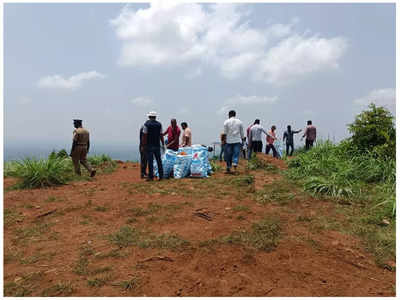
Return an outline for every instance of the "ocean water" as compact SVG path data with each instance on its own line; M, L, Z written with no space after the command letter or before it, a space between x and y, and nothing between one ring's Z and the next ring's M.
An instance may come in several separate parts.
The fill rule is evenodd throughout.
M47 158L48 156L53 150L58 151L64 148L69 154L71 146L67 147L59 147L35 145L23 146L15 146L17 145L9 146L5 145L4 150L4 161L19 160L29 157L32 158ZM112 159L117 160L128 161L139 161L139 155L138 146L119 146L115 147L105 146L99 146L93 145L90 149L89 156L94 155L98 155L105 154L109 155Z

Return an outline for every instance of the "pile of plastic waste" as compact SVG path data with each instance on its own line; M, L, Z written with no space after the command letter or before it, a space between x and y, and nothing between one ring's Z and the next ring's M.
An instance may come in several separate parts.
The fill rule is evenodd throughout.
M207 177L212 174L212 169L208 157L208 147L200 145L192 145L191 147L187 147L179 148L177 152L169 149L168 148L162 156L163 178L175 177L173 178L195 177L202 178ZM155 160L153 162L154 172L155 176L159 176L157 164Z

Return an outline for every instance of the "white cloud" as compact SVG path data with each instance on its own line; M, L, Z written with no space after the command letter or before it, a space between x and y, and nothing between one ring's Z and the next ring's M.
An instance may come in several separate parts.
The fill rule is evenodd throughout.
M85 72L74 75L68 78L64 78L63 76L59 75L54 75L42 77L37 83L38 87L43 88L61 89L70 90L75 90L81 87L84 82L95 79L102 79L106 77L104 74L99 73L95 71L91 71L89 72Z
M295 32L295 26L300 20L294 19L288 24L275 23L259 28L251 27L250 18L251 14L244 5L230 4L221 4L204 6L199 4L174 4L164 2L152 2L148 8L135 10L128 5L124 7L118 16L110 22L114 29L117 37L122 43L119 64L123 66L137 67L183 64L191 62L197 63L199 67L194 71L187 73L186 78L193 78L202 74L198 71L202 65L215 67L224 78L233 79L244 76L278 85L288 83L314 72L338 68L339 59L343 56L347 46L347 41L341 37L326 38L310 34L308 29L305 34Z
M247 105L262 104L270 104L274 103L278 100L277 96L270 97L266 96L243 96L239 95L228 99L224 101L223 106L219 109L217 110L217 114L224 115L222 114L227 114L230 110L234 109L239 106Z
M383 89L376 89L372 90L369 94L363 97L353 100L356 105L366 106L370 104L371 103L388 108L390 111L395 112L396 98L396 93L394 88L387 88Z
M347 45L345 39L339 37L330 39L322 38L316 36L308 37L297 35L293 35L282 41L276 46L270 49L260 63L256 76L276 85L281 85L290 82L307 74L327 69L334 69L338 68L338 61L346 49Z
M135 98L130 100L131 103L137 106L142 107L147 107L153 104L154 104L154 102L151 98L147 97L137 97Z

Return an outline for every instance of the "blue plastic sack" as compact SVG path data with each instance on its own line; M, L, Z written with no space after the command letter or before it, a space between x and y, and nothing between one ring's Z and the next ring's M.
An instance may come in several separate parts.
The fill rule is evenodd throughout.
M165 153L162 158L163 172L164 173L163 176L165 178L169 178L169 177L173 171L173 170L177 155L177 152L173 151L174 150L167 149Z
M192 161L190 169L191 177L196 177L200 178L207 177L207 167L205 167L201 159L199 154L202 152L197 152L193 154L193 156Z
M192 160L192 155L178 155L177 154L176 159L173 169L174 174L174 178L178 179L183 178L188 176L190 172L190 168Z
M188 155L192 155L193 154L193 150L192 147L180 147L178 150L178 154L183 153L181 152L185 152L187 156Z
M201 161L203 167L206 173L211 174L212 172L212 168L208 158L208 148L204 146L200 145L194 145L192 146L193 152L193 156L195 153L199 153L199 157Z
M154 176L159 177L158 167L156 159L153 159L153 172Z
M275 143L275 148L277 152L278 156L278 158L282 158L282 151L283 153L282 145L279 140L276 140Z

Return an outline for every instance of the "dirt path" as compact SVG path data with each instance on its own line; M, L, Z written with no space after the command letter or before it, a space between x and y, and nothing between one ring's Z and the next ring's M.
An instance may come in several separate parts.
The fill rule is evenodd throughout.
M327 296L394 296L395 273L378 267L357 238L334 230L334 222L341 222L342 216L332 203L312 198L285 182L276 170L258 170L247 172L241 163L238 175L225 175L221 170L208 179L187 179L148 183L140 180L138 164L120 163L115 173L97 176L93 181L75 182L65 186L47 189L8 191L4 194L5 221L4 238L4 276L5 294L9 296L40 295L69 296ZM249 231L254 223L266 217L278 218L281 230L277 247L271 251L258 250L253 247L227 239L232 233ZM261 156L280 169L286 168L284 162ZM254 176L254 182L247 185L242 183L250 175ZM12 185L15 181L6 177L4 187ZM193 213L203 212L211 221ZM139 235L130 229L142 231Z

